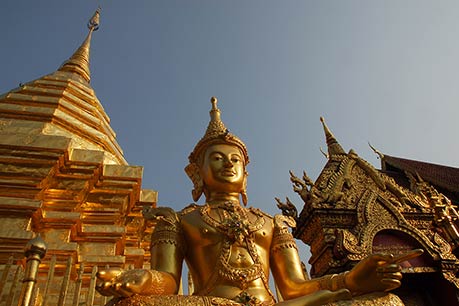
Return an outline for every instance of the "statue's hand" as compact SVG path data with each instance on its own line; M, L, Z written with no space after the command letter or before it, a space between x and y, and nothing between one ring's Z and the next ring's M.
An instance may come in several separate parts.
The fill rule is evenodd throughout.
M97 281L96 288L99 293L106 296L128 297L134 294L140 294L146 290L151 284L151 273L147 270L140 269L128 270L126 271L119 268L110 268L112 269L103 270L97 273Z
M407 260L420 256L424 251L420 249L414 250L396 257L391 254L386 255L378 254L371 255L360 262L350 271L346 274L345 279L346 288L347 288L355 295L380 291L390 291L400 286L402 277L400 263Z

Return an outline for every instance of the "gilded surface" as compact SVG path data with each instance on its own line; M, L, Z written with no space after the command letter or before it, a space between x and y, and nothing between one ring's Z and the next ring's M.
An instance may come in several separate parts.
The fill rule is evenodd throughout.
M372 293L356 299L347 301L341 301L333 303L327 304L327 306L371 306L375 305L382 306L403 306L404 304L402 300L397 296L393 294L381 293Z
M22 258L22 246L36 233L41 233L49 246L48 256L44 258L38 275L38 284L43 294L29 292L27 297L53 306L66 297L67 291L74 295L74 305L78 304L82 294L88 306L94 302L94 286L97 267L126 268L105 284L117 295L132 294L128 287L116 288L143 279L149 282L145 293L167 295L146 297L137 295L118 301L115 305L273 305L275 300L268 283L268 270L272 269L281 293L288 299L303 295L307 296L284 305L316 305L348 295L346 291L318 294L317 289L339 290L346 287L358 295L364 287L367 291L393 289L398 285L398 266L387 258L382 260L389 264L375 274L366 258L374 249L373 240L382 231L399 231L413 238L438 265L425 267L409 267L411 273L440 271L447 280L459 287L457 278L458 262L451 250L459 245L459 232L455 224L459 216L451 201L411 173L411 189L401 187L391 178L379 172L353 152L344 151L323 122L328 146L328 163L315 183L305 173L301 179L291 174L294 189L306 204L300 217L290 200L279 204L286 215L272 218L256 209L242 207L238 200L247 205L245 165L249 162L246 146L238 137L228 132L220 117L216 99L212 99L211 121L205 134L190 155L190 163L186 171L194 183L193 198L197 201L203 193L208 201L204 206L193 205L178 213L166 208L153 209L156 204L156 191L141 191L142 168L127 165L103 107L90 86L89 55L91 35L99 26L98 10L89 23L90 32L80 48L54 73L26 84L0 97L0 171L2 177L0 191L0 215L2 219L0 230L0 263L3 267L1 286L10 289L9 304L13 304L14 288L19 281L21 270L17 269L12 279L9 269L12 263ZM347 274L332 274L310 281L305 277L289 227L295 227L294 219L299 221L294 233L311 245L313 272L316 276L351 268L359 259L365 262ZM227 297L169 295L177 292L182 262L185 257L190 264L196 292ZM334 305L396 305L401 302L396 296L372 294ZM384 273L397 276L390 287L381 287L380 280ZM365 284L355 283L357 273L373 276ZM382 251L403 254L404 248L380 246ZM215 165L223 161L240 170L220 169ZM155 272L145 262L151 256L153 266L167 273ZM216 155L205 155L211 146L219 150ZM211 159L208 171L203 171L203 164ZM224 144L238 150L228 152ZM16 256L5 264L10 253ZM75 280L75 286L68 287L70 280ZM150 235L157 224L156 230L150 241ZM126 270L129 265L140 269Z
M216 305L223 306L229 306L248 305L246 304L242 304L226 299L215 297L186 296L180 296L176 295L170 296L152 296L148 297L135 295L129 299L125 299L120 301L110 303L106 306L152 306L156 305L167 306L186 306L190 305L203 306L212 306Z

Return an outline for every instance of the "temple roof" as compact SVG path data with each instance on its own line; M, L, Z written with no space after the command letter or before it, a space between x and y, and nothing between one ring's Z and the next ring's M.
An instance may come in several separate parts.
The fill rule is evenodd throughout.
M418 173L424 180L428 181L434 185L441 187L453 192L459 192L459 168L457 168L441 165L425 162L396 157L387 155L383 155L381 161L381 167L383 171L406 171L413 174Z

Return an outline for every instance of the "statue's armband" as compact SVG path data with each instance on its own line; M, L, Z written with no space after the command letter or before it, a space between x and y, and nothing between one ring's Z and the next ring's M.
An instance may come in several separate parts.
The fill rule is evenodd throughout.
M294 218L279 214L274 216L274 227L273 238L271 248L271 253L273 254L282 250L289 249L293 249L297 250L296 243L289 229L290 228L295 226Z
M153 210L152 216L157 220L154 232L152 233L151 242L151 249L157 248L163 245L174 245L183 255L185 252L185 243L182 232L179 217L176 212L169 208L157 208Z

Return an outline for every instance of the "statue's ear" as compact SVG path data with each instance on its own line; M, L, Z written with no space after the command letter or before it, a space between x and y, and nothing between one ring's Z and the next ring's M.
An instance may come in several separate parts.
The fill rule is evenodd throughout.
M247 182L248 172L246 171L244 171L244 175L243 186L241 192L240 192L243 204L245 205L243 206L247 206L248 202L247 191Z
M201 196L203 192L203 181L199 171L200 169L197 164L193 163L190 163L187 167L186 165L185 171L193 183L194 187L192 191L192 193L193 201L197 202Z

